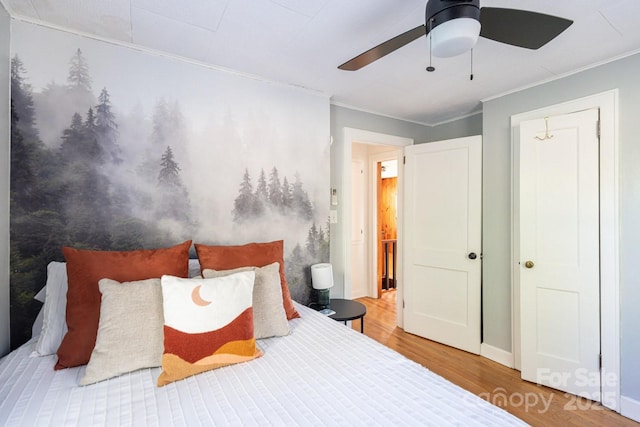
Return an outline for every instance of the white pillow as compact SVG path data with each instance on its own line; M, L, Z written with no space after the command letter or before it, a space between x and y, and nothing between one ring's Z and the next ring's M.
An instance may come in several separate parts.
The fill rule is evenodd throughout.
M43 320L44 316L44 307L41 307L35 320L32 326L32 338L40 335L42 331Z
M100 279L99 284L101 296L100 314L96 342L84 374L79 383L81 385L87 385L141 369L161 366L163 349L163 326L164 322L162 290L160 279L150 279L122 283L109 279Z
M37 316L32 326L32 338L40 335L42 331L43 322L44 316L44 306L41 306ZM33 298L37 301L44 303L46 295L46 284Z
M46 284L34 297L34 299L42 303L44 303L46 298Z
M62 262L51 262L47 267L46 295L43 310L43 314L42 329L35 349L30 356L44 356L56 353L67 330L66 319L66 306L67 278L66 263Z
M200 269L200 264L198 259L189 259L188 265L189 271L189 278L194 278L200 275L201 274Z

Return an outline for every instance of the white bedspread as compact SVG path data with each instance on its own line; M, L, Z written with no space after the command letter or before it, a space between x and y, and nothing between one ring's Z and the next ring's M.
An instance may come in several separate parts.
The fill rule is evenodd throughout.
M459 426L523 425L522 421L477 397L369 338L303 306L295 305L303 318L291 321L292 332L290 336L257 341L265 354L260 359L204 373L158 388L155 383L161 368L147 369L85 387L77 386L85 367L54 371L55 356L29 358L35 341L31 341L0 360L0 426L88 426L92 425L125 426L214 426L234 425L238 426L325 425L331 426L382 425Z

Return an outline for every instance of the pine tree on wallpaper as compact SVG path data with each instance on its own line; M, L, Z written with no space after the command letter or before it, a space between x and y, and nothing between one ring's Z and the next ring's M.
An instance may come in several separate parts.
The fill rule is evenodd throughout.
M304 189L299 174L296 174L294 183L292 186L292 208L295 213L299 216L307 220L312 220L314 214L312 205L310 201L307 193Z
M167 146L167 147L161 158L161 168L158 177L158 184L165 187L168 187L181 185L180 177L179 176L180 168L177 162L175 161L171 147L172 146Z
M288 181L286 175L283 179L282 188L282 204L284 212L290 211L293 205L293 201L292 188Z
M258 181L258 183L253 200L252 215L253 218L260 218L265 212L266 206L268 205L269 193L267 185L266 176L264 169L261 169L260 175Z
M75 54L71 59L69 72L67 80L71 89L76 90L91 92L91 84L92 80L89 73L89 68L80 48L78 48Z
M273 209L276 209L279 213L283 214L282 205L283 198L282 197L282 189L279 177L277 168L274 166L269 176L268 187L268 200Z
M161 158L160 164L161 168L158 175L159 201L156 210L156 219L166 218L176 220L185 223L190 223L190 203L187 190L184 186L180 177L180 168L174 157L171 145L167 147Z
M96 107L95 123L99 137L98 143L110 157L110 160L115 163L122 163L122 154L118 142L118 127L116 122L114 113L112 112L109 94L106 88L103 88L98 98L99 103Z
M234 201L234 207L232 211L233 218L236 223L241 223L249 218L257 217L260 213L255 210L256 206L262 206L262 204L259 200L258 196L253 192L253 187L248 169L246 169L243 175L243 179L240 185L239 194Z

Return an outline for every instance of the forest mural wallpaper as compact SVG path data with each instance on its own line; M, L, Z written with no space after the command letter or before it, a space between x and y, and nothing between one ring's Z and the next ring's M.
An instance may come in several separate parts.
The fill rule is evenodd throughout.
M10 195L11 343L14 348L30 337L31 326L41 304L32 299L46 282L46 265L53 260L63 261L61 246L105 250L127 250L168 246L190 239L204 244L236 244L284 239L286 272L293 298L302 303L310 302L309 264L329 261L328 195L329 191L329 99L306 91L238 75L163 56L18 21L12 26L11 93L11 190Z

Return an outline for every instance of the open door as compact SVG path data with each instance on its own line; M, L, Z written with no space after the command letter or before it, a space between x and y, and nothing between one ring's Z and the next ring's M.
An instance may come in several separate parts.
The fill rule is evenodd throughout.
M405 147L404 240L404 325L405 331L473 353L479 354L481 341L481 208L482 158L482 136L468 137Z

